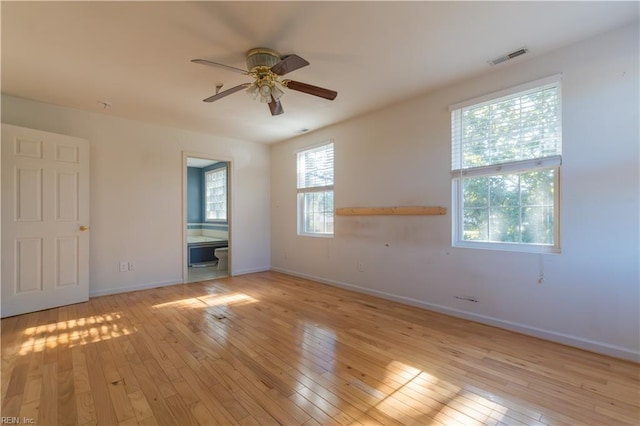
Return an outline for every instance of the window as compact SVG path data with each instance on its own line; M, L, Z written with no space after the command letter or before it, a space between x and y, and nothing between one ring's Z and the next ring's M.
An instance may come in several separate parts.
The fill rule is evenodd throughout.
M332 236L334 229L334 193L333 189L334 179L334 149L333 142L303 151L297 153L297 181L298 203L298 235Z
M452 106L452 183L454 200L453 233L453 246L486 248L538 252L558 252L560 248L559 239L559 177L561 161L561 125L560 80L559 75L506 91Z
M226 222L227 218L227 167L216 168L205 172L205 221L222 221Z

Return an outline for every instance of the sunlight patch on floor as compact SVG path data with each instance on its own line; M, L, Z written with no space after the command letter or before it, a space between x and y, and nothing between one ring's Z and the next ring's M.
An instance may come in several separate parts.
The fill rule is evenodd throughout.
M151 306L153 308L157 309L168 308L204 308L214 306L221 306L244 305L260 301L243 293L225 293L223 294L205 294L204 296L190 297L186 299L174 300L170 302L160 303Z
M152 305L152 308L157 308L155 309L162 308L170 307L179 308L201 308L205 306L204 302L195 297L193 298L189 298L163 303Z
M373 407L379 411L399 421L414 421L418 418L425 422L434 422L440 424L461 424L468 425L492 423L497 423L505 417L508 409L493 401L463 389L415 367L393 360L387 366L387 377L401 384L390 394Z
M209 295L198 298L209 306L234 305L241 305L258 302L258 300L254 298L243 293L229 293L231 294L213 295Z
M24 355L34 352L42 352L45 348L52 349L61 345L69 347L102 341L130 334L134 332L128 328L117 323L123 317L121 312L114 312L109 314L97 315L26 328L23 334L28 337L22 344L19 351L19 355Z
M258 302L258 300L243 293L227 293L223 294L209 294L202 296L189 298L153 305L151 307L156 308L175 307L182 308L202 308L216 306L222 306L241 305Z

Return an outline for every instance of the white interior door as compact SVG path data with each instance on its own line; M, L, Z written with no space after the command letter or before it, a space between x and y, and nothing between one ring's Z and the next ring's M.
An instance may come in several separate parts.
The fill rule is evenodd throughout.
M84 301L88 300L89 258L89 145L87 140L8 125L2 124L1 180L2 184L1 208L2 226L1 310L0 316L5 317Z

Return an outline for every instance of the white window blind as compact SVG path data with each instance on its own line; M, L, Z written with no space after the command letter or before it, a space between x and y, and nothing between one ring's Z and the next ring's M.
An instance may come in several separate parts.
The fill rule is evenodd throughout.
M559 80L532 89L452 110L452 172L473 168L556 156L561 154L561 124Z
M320 188L333 185L334 181L334 154L333 143L323 145L297 153L297 189Z

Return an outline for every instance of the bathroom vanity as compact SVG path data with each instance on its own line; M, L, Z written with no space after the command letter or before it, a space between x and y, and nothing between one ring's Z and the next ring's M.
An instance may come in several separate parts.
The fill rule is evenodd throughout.
M188 266L195 267L210 266L213 262L218 261L214 254L215 249L229 246L228 245L228 240L224 239L204 236L188 236Z

